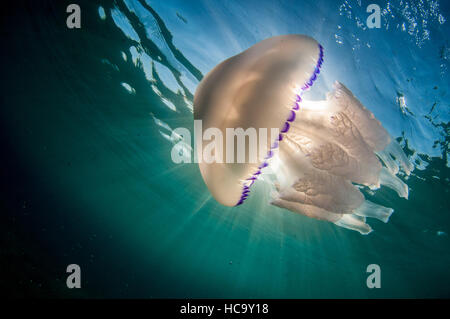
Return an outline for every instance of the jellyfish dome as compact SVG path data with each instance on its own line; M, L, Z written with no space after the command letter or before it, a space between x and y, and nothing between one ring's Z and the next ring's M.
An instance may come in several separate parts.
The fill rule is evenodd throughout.
M360 188L366 186L376 190L382 184L393 189L402 197L408 198L408 187L396 175L401 167L407 175L413 168L401 148L369 110L365 108L343 84L336 82L324 101L306 101L302 94L312 88L321 71L324 60L324 48L313 38L303 35L282 35L263 40L243 52L220 63L205 76L197 88L194 98L194 119L202 122L202 139L195 138L200 172L212 196L220 203L227 206L238 206L244 204L251 191L252 186L261 176L274 187L270 204L310 217L331 222L367 235L372 229L366 222L366 217L372 217L387 222L393 210L365 200ZM210 149L211 132L222 132L225 147ZM243 133L248 141L239 159L239 145L235 144L238 133ZM251 137L253 132L257 133L257 152ZM212 154L213 160L204 159L205 152Z

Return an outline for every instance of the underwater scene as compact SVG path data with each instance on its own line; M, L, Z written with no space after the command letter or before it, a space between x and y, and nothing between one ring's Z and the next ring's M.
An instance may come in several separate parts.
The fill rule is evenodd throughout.
M53 1L16 1L5 6L2 15L2 99L0 111L1 171L1 285L6 296L20 298L334 298L450 298L450 26L450 2L433 0L320 0L316 1L103 0ZM270 135L254 163L229 163L227 150L215 149L204 134L210 128L224 129L277 127L281 131ZM70 287L69 268L81 271L81 287ZM207 153L227 161L212 163L200 158ZM243 150L251 158L251 148Z

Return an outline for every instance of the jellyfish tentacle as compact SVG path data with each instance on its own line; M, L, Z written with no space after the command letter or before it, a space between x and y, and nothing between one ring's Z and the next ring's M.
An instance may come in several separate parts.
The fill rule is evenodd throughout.
M338 84L333 96L326 101L303 101L301 111L291 124L280 145L283 187L278 189L277 201L273 202L274 205L317 218L311 215L312 207L321 212L343 216L334 223L339 226L358 231L364 235L373 231L365 221L366 217L376 218L384 222L388 221L394 209L375 204L366 200L359 190L351 182L359 183L375 189L382 184L394 189L402 197L407 197L408 187L394 175L398 172L398 166L390 154L398 151L386 131L368 110L342 85ZM339 98L339 103L330 100ZM349 214L352 217L342 217ZM381 165L382 160L386 168ZM354 122L359 121L357 126Z
M358 159L360 170L360 172L365 172L365 180L354 182L361 182L366 185L377 185L378 183L377 176L382 166L374 154L367 145L359 131L352 121L343 113L340 112L331 118L331 124L333 128L335 140L338 141L351 156Z
M381 164L373 152L364 140L357 128L347 116L342 112L333 113L332 109L330 107L324 108L319 112L315 111L303 110L294 123L292 123L292 131L291 135L296 135L305 136L311 139L320 140L335 144L345 152L349 158L354 159L350 164L353 165L348 167L347 171L351 180L356 183L367 185L378 185L378 175L381 168Z
M387 152L396 158L396 159L400 164L406 175L410 175L411 171L415 168L414 167L407 157L405 153L403 151L400 145L393 138L390 143L386 146L385 151Z
M330 105L330 108L337 110L345 114L353 123L369 147L374 151L381 151L390 143L390 137L386 130L382 126L380 121L375 118L374 114L370 111L354 96L352 92L341 83L337 81L334 84L334 91L330 92L327 97L327 101Z
M327 98L331 107L341 111L346 114L358 129L364 140L374 152L380 155L383 161L390 171L394 174L398 174L398 166L390 160L390 157L385 155L392 154L400 164L407 175L412 171L413 167L398 143L394 140L382 126L380 121L376 119L373 113L371 112L354 96L352 92L341 83L336 81L334 85L334 91L329 94Z
M389 170L383 167L380 173L380 184L384 185L396 191L399 196L408 199L409 192L408 187L405 183L396 176L392 174Z
M313 167L330 173L336 175L344 177L356 183L365 184L370 184L371 180L364 175L365 173L361 167L361 159L354 157L347 153L347 151L338 144L331 140L326 140L325 138L317 136L299 128L295 127L286 137L295 147L308 157ZM372 178L372 183L376 182L377 178Z
M357 231L364 235L366 235L372 232L372 228L367 224L365 222L365 217L363 217L353 214L344 214L340 219L334 223L339 226L342 227Z
M290 211L298 213L305 216L319 220L331 222L341 227L357 231L364 235L366 235L372 232L372 228L365 222L366 218L353 214L336 214L315 206L303 204L279 198L274 198L270 203L275 206L286 209Z
M376 154L382 161L390 172L395 175L396 174L399 172L399 167L395 160L393 159L392 158L389 152L385 150L381 151L376 152Z
M304 177L297 179L292 186L280 193L280 198L305 204L313 205L334 213L344 214L351 213L364 202L364 197L359 190L348 181L341 177L313 170L306 173Z
M284 177L284 189L278 188L278 196L271 204L322 220L324 211L341 217L333 223L339 226L358 231L363 234L368 234L373 230L366 222L365 217L376 218L384 222L388 221L394 209L368 202L361 193L350 181L358 182L376 189L382 184L396 190L399 196L407 197L408 187L396 177L396 164L390 154L399 150L388 148L393 142L369 111L359 103L352 111L348 103L330 104L326 101L303 102L301 112L291 126L289 132L284 135L283 142L280 146L283 175L291 174L290 178ZM368 117L369 129L354 124L352 120L357 121L359 117ZM364 138L383 139L383 143L369 145ZM337 90L340 99L352 93L341 90ZM372 179L368 179L365 173L372 171ZM364 135L359 131L368 129ZM380 160L385 164L387 168L382 167ZM375 150L384 147L380 152ZM379 130L375 133L369 131Z
M390 208L379 205L367 200L365 200L362 205L355 210L354 213L359 216L374 218L378 219L383 222L386 223L388 222L390 217L394 211L392 208Z
M353 213L364 201L364 197L360 191L348 180L340 176L333 175L315 168L308 161L307 156L292 148L293 147L288 137L281 146L279 159L280 164L275 173L277 180L282 184L278 188L280 199L318 207L326 210L332 213L343 214Z
M318 207L310 205L302 204L303 203L294 202L280 198L273 198L270 203L275 206L289 210L311 218L333 222L337 221L343 216L340 214L335 214Z

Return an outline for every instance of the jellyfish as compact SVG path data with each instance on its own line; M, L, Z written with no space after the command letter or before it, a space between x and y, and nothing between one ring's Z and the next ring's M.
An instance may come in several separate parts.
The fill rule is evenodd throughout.
M272 191L269 204L312 218L331 222L339 226L366 234L372 231L365 218L375 218L386 223L393 212L391 208L382 206L365 199L360 189L367 187L374 190L383 185L392 189L401 197L408 199L408 187L397 175L401 169L408 176L413 167L401 148L369 110L341 82L335 82L332 90L322 101L309 101L304 98L304 93L312 88L321 71L324 58L324 48L314 39L308 36L295 34L271 37L220 63L209 72L198 85L194 98L194 120L202 120L202 133L213 128L224 132L229 128L256 129L264 128L275 132L259 138L257 160L240 162L226 160L228 147L214 153L215 161L199 161L199 167L203 180L214 198L225 206L242 206L250 194L253 185L264 176L263 181L271 185ZM196 139L197 156L202 158L204 149L208 147L208 139ZM235 136L225 137L225 145L234 142ZM250 148L246 148L246 159L250 157Z

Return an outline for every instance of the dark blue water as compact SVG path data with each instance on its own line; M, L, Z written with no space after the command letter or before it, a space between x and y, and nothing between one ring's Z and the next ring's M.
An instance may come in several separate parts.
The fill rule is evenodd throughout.
M8 10L2 21L3 48L1 122L3 151L2 160L2 277L0 281L13 296L92 297L235 297L289 298L450 297L450 257L449 150L449 4L436 1L381 1L381 29L367 29L367 1L159 1L143 0L93 1L79 1L82 13L82 29L66 28L66 1L19 1ZM416 168L409 177L400 176L410 189L409 200L402 199L385 186L375 192L363 190L367 199L395 210L388 224L371 221L374 232L367 236L268 205L269 194L258 183L245 205L237 208L222 207L211 197L195 164L174 164L171 159L171 130L178 127L193 128L193 93L204 74L221 61L270 36L292 33L307 34L321 42L327 54L314 98L329 91L335 79L341 81L369 108L401 145ZM72 262L81 265L83 285L81 290L67 290L65 267ZM380 264L382 285L380 289L366 288L366 266Z

